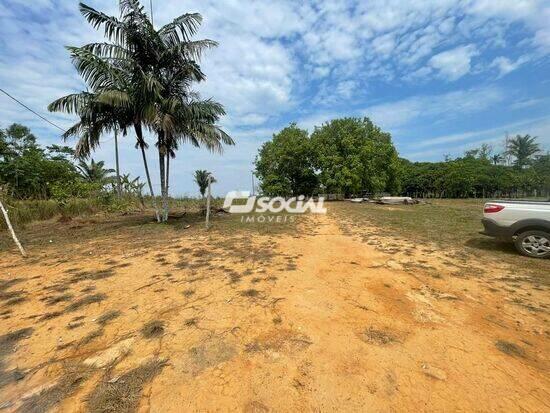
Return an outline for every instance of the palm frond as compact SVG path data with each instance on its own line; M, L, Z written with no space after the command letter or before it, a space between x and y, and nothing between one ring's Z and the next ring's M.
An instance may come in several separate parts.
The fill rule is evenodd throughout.
M104 27L104 33L107 38L112 40L119 44L124 44L124 23L113 16L109 16L104 13L100 12L89 6L83 3L79 3L79 10L86 20L96 29L102 26Z
M180 16L164 26L158 31L159 36L170 46L180 43L182 41L189 41L192 36L197 32L198 28L202 22L202 16L198 13L191 13Z
M128 107L131 105L131 101L130 96L126 92L118 90L106 90L98 93L96 100L97 102L109 105L115 107Z
M71 114L80 112L85 105L89 104L90 100L93 99L94 95L88 92L81 92L79 93L69 94L58 99L49 104L47 108L51 112L62 112Z
M132 57L131 51L124 47L119 45L105 42L98 42L94 43L86 44L80 48L87 51L99 57L108 59L113 60L122 60L129 61Z
M93 90L97 90L103 88L114 88L126 82L124 78L126 74L123 70L113 65L107 60L97 56L86 49L74 47L66 47L70 52L73 63L79 73Z

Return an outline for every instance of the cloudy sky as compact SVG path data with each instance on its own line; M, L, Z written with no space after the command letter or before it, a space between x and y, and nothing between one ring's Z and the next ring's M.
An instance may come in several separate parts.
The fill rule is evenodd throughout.
M186 12L200 12L205 19L198 37L216 39L221 45L204 56L202 66L208 77L207 82L197 86L203 97L212 97L225 105L228 113L221 124L238 142L221 156L188 147L182 147L173 166L172 190L179 195L196 194L191 172L199 168L212 170L218 179L215 192L220 195L230 189L250 189L252 163L260 145L276 131L293 121L310 130L332 118L344 116L368 116L391 133L401 156L414 160L441 160L446 153L455 156L483 142L491 143L499 152L504 134L527 133L538 136L545 150L550 148L550 2L543 0L415 0L347 0L260 1L252 0L153 0L155 25L161 25ZM79 45L103 39L79 14L77 0L0 0L0 87L64 128L69 127L74 119L58 114L49 114L45 107L53 99L84 88L72 65L64 45ZM0 94L0 128L17 121L30 126L43 144L59 143L60 132ZM131 135L122 140L122 171L143 176L139 154L133 147ZM114 164L112 136L105 136L101 148L93 157ZM118 2L114 0L88 0L87 4L116 16ZM150 162L157 160L151 151Z

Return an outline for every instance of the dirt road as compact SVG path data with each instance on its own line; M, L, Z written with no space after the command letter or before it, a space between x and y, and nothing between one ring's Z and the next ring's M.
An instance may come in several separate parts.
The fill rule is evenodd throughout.
M171 240L170 246L160 252L113 243L107 255L64 259L54 256L48 263L26 264L15 258L2 259L1 293L22 299L8 307L4 300L0 360L0 406L7 411L89 411L238 411L252 412L277 411L549 411L548 291L515 281L513 289L502 276L504 269L495 264L494 271L481 270L485 263L438 255L431 246L399 248L401 241L366 242L358 234L345 230L334 215L309 217L299 233L250 239L243 233L224 239L202 233Z

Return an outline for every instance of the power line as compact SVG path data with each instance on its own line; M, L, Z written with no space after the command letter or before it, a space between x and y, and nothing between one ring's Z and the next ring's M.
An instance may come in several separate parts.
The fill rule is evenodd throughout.
M46 122L55 127L59 129L65 133L67 131L66 130L54 123L49 120L32 109L14 97L4 90L4 89L0 88L1 93L2 92L10 98L26 109L34 114Z
M16 102L20 105L34 114L43 120L65 133L67 131L66 130L54 123L49 120L32 109L14 97L4 90L4 89L0 88L0 91ZM113 137L111 138L106 140L102 142L100 140L100 143L105 143L109 142L115 138Z

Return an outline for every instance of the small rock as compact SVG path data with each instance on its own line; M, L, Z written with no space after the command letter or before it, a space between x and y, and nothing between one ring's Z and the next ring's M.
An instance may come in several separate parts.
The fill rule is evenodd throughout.
M0 404L0 410L3 409L9 408L9 407L13 406L13 402L9 401L7 401Z
M422 368L424 374L435 379L445 381L447 378L447 374L443 370L428 364L424 364L423 363Z

